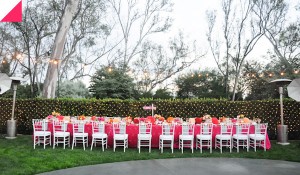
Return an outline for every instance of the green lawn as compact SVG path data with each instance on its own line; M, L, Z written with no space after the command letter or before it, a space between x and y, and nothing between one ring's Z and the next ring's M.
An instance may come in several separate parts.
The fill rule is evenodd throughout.
M248 153L243 150L237 154L235 149L231 155L226 149L224 154L220 154L219 150L213 150L212 155L206 149L202 155L197 149L193 152L193 155L189 149L185 149L183 155L177 148L173 155L169 149L165 149L163 154L160 153L158 149L152 149L152 153L148 153L147 148L143 149L139 155L137 149L127 149L125 153L124 153L122 148L118 148L116 152L115 152L110 148L104 152L99 148L94 148L91 152L88 148L85 152L80 146L73 150L69 148L65 149L65 150L61 147L54 149L48 145L45 151L42 146L38 146L34 151L32 144L32 136L18 136L17 139L12 140L8 140L2 137L0 139L0 174L6 175L29 174L33 174L67 168L79 166L115 162L133 160L158 159L171 158L203 157L219 157L242 158L273 159L293 161L300 162L300 141L289 141L292 143L287 146L278 145L272 140L272 149L266 152L260 149L255 153L252 148Z

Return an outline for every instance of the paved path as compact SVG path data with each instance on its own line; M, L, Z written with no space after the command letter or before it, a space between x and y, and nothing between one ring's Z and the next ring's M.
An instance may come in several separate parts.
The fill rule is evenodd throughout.
M300 174L300 163L293 162L272 160L254 159L226 158L181 158L179 159L162 159L152 160L132 161L94 165L78 167L55 171L39 174L42 175L228 175L295 175Z

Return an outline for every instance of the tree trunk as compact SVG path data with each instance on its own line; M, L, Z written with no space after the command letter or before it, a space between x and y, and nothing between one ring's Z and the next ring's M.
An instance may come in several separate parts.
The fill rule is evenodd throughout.
M55 97L56 85L58 78L58 71L60 67L61 59L63 54L64 46L66 39L67 34L74 16L77 11L79 3L79 0L66 0L66 4L64 10L64 12L60 21L56 35L51 55L46 76L44 83L43 92L42 96L45 98L53 98Z

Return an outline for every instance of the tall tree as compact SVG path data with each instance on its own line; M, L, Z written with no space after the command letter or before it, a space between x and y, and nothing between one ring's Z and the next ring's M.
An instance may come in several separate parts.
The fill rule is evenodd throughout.
M184 70L192 65L198 61L200 57L204 56L204 54L201 55L197 50L195 44L192 49L185 43L182 32L178 36L169 41L168 49L158 44L154 44L150 42L143 44L143 50L140 55L140 57L134 62L132 67L134 71L133 74L135 75L138 87L139 90L143 92L149 92L153 90L156 86L164 82L170 78L174 75Z
M55 97L57 78L58 78L58 74L61 63L59 59L61 59L63 55L63 49L65 45L66 37L73 18L78 10L79 0L66 0L66 2L63 14L59 23L58 29L56 35L50 58L54 64L49 64L48 67L46 78L44 82L43 95L43 97L49 98L53 98Z
M287 21L286 17L289 9L287 2L283 0L269 0L265 1L255 1L254 11L257 17L259 17L261 22L260 24L264 31L265 31L264 35L269 41L273 47L273 50L277 57L288 72L293 72L293 63L298 56L299 58L300 50L298 49L299 45L299 24L295 23L287 24L288 19Z
M115 27L115 34L117 38L120 37L122 38L122 42L114 51L110 56L114 63L120 65L124 70L128 69L129 64L134 57L142 51L142 46L145 40L154 34L163 32L168 30L171 25L171 20L166 13L172 10L172 4L170 0L144 0L140 1L134 0L108 0L112 14L112 18L111 22Z
M215 60L221 58L222 60L216 62L218 65L218 67L226 79L228 78L229 68L229 64L231 64L233 68L234 79L233 82L233 91L232 100L235 100L235 97L238 86L242 68L245 60L263 34L264 32L259 24L261 20L253 18L252 12L254 5L254 1L250 0L245 1L223 0L222 3L222 9L224 13L223 28L223 32L225 44L225 48L224 51L221 49L214 51L212 46L211 49L215 56ZM209 24L208 41L211 43L216 43L220 44L222 42L214 42L220 38L212 38L213 33L213 29L215 25L214 15L209 15L212 20L208 20ZM223 52L223 56L219 56L220 52ZM224 81L228 83L228 80Z

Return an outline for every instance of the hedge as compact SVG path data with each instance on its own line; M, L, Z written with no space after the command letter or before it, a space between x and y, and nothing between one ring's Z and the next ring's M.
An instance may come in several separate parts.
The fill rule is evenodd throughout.
M165 117L181 117L185 119L188 118L201 116L206 113L216 117L220 117L224 116L231 117L235 117L239 114L243 114L247 117L251 119L255 117L261 118L263 122L269 123L269 127L268 132L270 139L276 139L276 127L280 122L280 113L279 100L253 101L238 101L234 102L223 100L204 99L174 100L155 100L147 99L138 101L130 100L120 100L106 99L102 100L90 99L83 99L79 100L69 99L18 99L16 101L15 118L18 122L17 132L20 134L32 134L32 119L37 118L46 118L52 111L56 111L66 116L76 116L80 115L91 116L119 116L123 117L127 116L138 117L144 117L152 114L150 110L143 110L143 106L154 104L158 109L154 112ZM284 100L284 121L289 127L289 139L300 139L299 135L300 125L300 103L290 100ZM0 110L1 114L0 123L0 133L6 133L6 121L11 118L12 103L12 99L0 99Z

